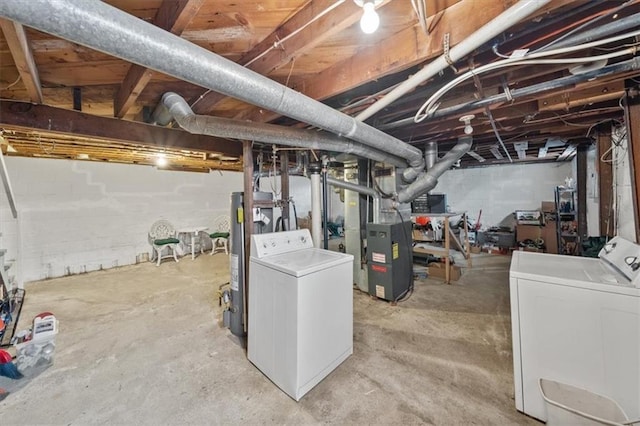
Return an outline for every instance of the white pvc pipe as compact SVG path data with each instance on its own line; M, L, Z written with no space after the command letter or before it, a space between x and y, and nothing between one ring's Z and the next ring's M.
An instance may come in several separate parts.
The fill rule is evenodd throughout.
M449 59L454 63L514 25L534 12L548 4L551 0L520 0L514 5L453 47L449 50ZM448 67L447 58L443 55L428 64L422 69L399 85L380 100L376 102L356 116L357 120L364 121L409 92L422 83Z
M321 177L319 173L312 173L310 177L311 183L311 205L312 213L311 211L312 218L311 231L314 247L321 248L322 244L321 209Z

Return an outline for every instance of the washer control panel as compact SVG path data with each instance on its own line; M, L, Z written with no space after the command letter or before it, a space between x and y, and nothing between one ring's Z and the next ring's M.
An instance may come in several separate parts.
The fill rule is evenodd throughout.
M309 229L302 229L298 230L252 235L251 253L251 257L258 258L262 258L268 256L286 253L311 248L313 248L313 243Z
M636 287L640 288L640 246L619 236L612 239L604 245L599 254L600 259L601 259L622 273Z

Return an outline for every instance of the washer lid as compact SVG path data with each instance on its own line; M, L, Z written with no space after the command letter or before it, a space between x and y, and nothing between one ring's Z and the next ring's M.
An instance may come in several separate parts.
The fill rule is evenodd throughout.
M531 280L575 287L588 288L593 290L640 296L640 289L636 288L629 279L600 259L530 252L514 251L510 269L510 277L523 278Z
M268 256L261 258L251 257L251 261L272 268L289 275L300 277L341 264L353 261L353 256L349 254L345 254L316 248L310 248L292 252Z

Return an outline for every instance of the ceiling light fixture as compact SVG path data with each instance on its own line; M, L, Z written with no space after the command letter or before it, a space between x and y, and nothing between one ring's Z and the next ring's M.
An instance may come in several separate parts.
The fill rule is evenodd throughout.
M155 163L157 167L165 167L167 164L167 160L165 154L161 153L157 155L157 157Z
M464 133L467 135L471 135L473 132L473 128L470 124L471 120L475 118L475 114L468 114L470 115L465 115L459 118L459 121L464 122L465 126L464 129Z
M366 34L371 34L375 32L378 28L380 23L380 19L375 9L383 0L353 0L357 5L363 8L364 12L360 21L360 26L362 31Z

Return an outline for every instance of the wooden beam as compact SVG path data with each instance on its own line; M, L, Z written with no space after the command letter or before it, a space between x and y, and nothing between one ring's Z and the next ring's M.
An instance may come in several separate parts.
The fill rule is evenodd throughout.
M196 14L204 2L204 0L163 0L154 19L154 24L159 27L174 34L180 35ZM120 118L124 117L153 76L153 71L139 65L132 64L127 73L114 99L114 116Z
M106 117L101 117L79 112L23 102L17 102L0 100L0 126L11 126L23 129L41 130L49 132L79 135L117 141L122 141L160 147L185 149L209 152L217 152L229 156L239 157L242 153L242 145L238 142L202 135L194 135L184 131Z
M336 4L336 0L321 0L309 2L274 31L241 57L238 63L260 74L266 75L288 63L294 58L307 52L327 39L352 25L360 19L363 10L352 1L346 1L336 7L330 8ZM194 112L204 114L209 112L226 96L216 92L208 92L193 105ZM331 9L320 18L312 22L315 17L327 9ZM288 40L280 45L281 41L290 36ZM196 102L196 98L189 103Z
M627 104L627 121L627 140L631 171L631 176L632 196L634 208L634 213L636 237L636 242L640 242L640 97L635 89L635 97L631 98L628 91L626 96Z
M611 162L601 162L601 157L607 152L611 151L611 133L599 130L597 144L597 150L596 157L598 173L599 197L599 214L600 236L607 236L612 237L615 233L615 229L613 229L614 220L613 201L613 171Z
M25 86L30 99L33 103L43 103L43 98L39 75L33 56L32 50L23 26L16 22L0 18L0 27L1 27L22 81Z
M401 71L426 60L435 58L443 53L443 41L445 34L449 34L451 46L459 43L514 3L510 0L498 1L462 1L447 8L441 16L437 15L429 18L428 25L433 25L434 20L438 21L428 37L418 25L410 27L391 36L368 48L362 50L347 60L337 63L321 72L297 89L311 98L322 100L354 88L364 83ZM258 108L254 108L236 118L267 122L279 117L278 114ZM393 2L385 7L409 7L403 2Z

